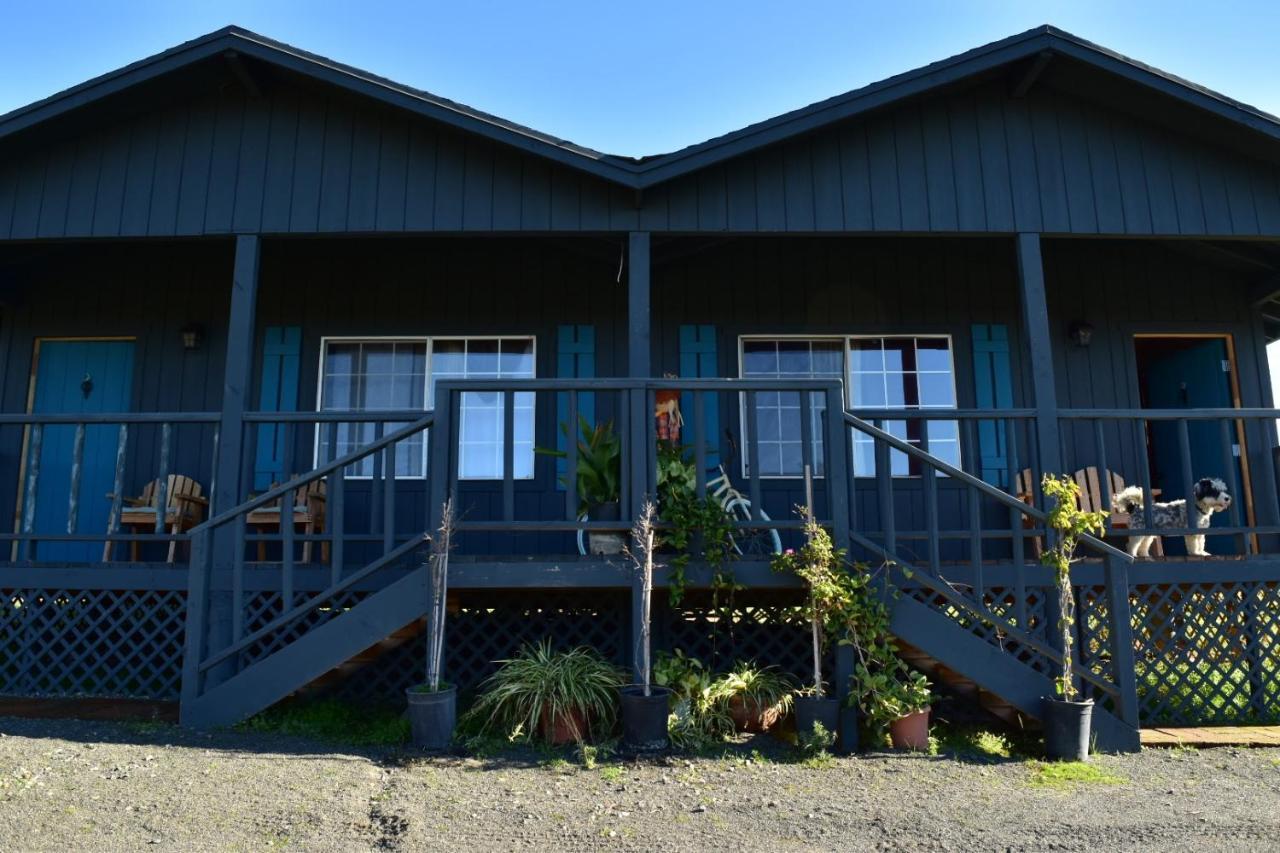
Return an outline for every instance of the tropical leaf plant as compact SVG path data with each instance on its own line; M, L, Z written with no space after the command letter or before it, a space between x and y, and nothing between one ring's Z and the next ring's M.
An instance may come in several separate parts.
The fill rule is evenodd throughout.
M595 506L620 501L621 463L621 441L611 420L593 423L580 413L578 426L580 435L577 439L576 491L579 499L579 514L586 514ZM538 453L559 458L567 458L567 452L559 449L537 448ZM573 440L569 423L560 423L560 430L567 440ZM567 473L559 478L559 482L568 489Z

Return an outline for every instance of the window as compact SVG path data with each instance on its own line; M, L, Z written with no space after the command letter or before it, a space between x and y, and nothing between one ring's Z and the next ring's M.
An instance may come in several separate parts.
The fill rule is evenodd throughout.
M854 409L943 409L956 407L954 374L949 336L843 336L826 338L742 338L741 343L741 375L745 378L812 378L841 380L846 388L846 403ZM801 476L803 471L799 392L759 392L756 397L761 477ZM956 420L926 422L916 419L886 421L886 431L918 446L927 429L929 452L953 464L959 465L959 434ZM874 441L855 431L853 438L854 476L875 477ZM825 402L821 394L812 394L814 474L824 471L822 439ZM921 466L899 451L890 451L890 467L895 476L919 475Z
M851 337L848 346L848 385L852 409L946 409L956 407L953 364L949 338L944 336L915 336L911 337ZM927 434L928 452L958 467L960 461L958 421L906 419L885 421L885 429L896 437L918 446ZM875 443L867 435L854 432L854 476L875 477ZM920 463L899 451L890 451L890 465L893 476L920 475Z
M795 339L742 339L742 378L804 379L809 378L842 380L844 339L803 340ZM761 477L801 476L803 472L801 401L800 392L758 392L756 396L759 461ZM810 395L811 407L814 475L819 477L824 471L822 437L826 399L820 392ZM743 435L747 434L744 409Z
M391 411L424 410L433 407L435 383L441 379L534 377L534 342L533 338L419 339L326 339L322 344L319 410L324 411ZM500 479L502 475L503 403L501 392L466 392L460 402L459 477L473 479ZM533 477L534 394L516 394L514 475L519 479ZM336 446L329 447L329 428L322 424L317 431L317 462L331 460L374 441L376 424L338 424ZM396 444L396 476L421 477L426 473L427 448L424 434L420 433ZM372 456L353 465L347 475L355 477L372 477L374 467ZM400 427L403 423L383 424L384 433Z

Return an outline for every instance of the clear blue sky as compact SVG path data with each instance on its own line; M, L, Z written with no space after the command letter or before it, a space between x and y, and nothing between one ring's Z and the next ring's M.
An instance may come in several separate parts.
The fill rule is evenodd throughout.
M231 23L613 154L651 154L672 150L1047 22L1276 114L1280 112L1280 0L1204 0L1036 2L1032 0L900 2L781 2L690 0L679 2L464 2L349 0L274 0L198 2L178 0L0 0L0 113Z

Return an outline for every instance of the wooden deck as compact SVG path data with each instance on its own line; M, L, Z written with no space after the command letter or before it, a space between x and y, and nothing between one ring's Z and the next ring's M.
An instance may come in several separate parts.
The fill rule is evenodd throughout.
M1197 748L1227 746L1258 747L1280 747L1280 726L1248 726L1236 727L1220 726L1215 727L1161 728L1144 728L1140 730L1141 742L1144 747L1164 747L1185 746Z

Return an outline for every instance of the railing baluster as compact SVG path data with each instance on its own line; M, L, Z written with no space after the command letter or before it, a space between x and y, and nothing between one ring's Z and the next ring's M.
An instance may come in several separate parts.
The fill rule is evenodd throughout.
M700 501L704 499L706 494L706 485L707 451L705 394L696 392L693 395L694 409L693 415L694 421L695 475L696 495Z
M233 547L232 558L232 633L235 638L243 637L244 625L244 573L246 554L246 515L238 515L231 523Z
M643 421L646 426L646 439L644 445L645 474L644 485L644 495L651 497L656 497L657 467L657 451L658 451L656 414L656 388L650 386L645 389L644 396L644 404ZM639 514L638 507L635 515Z
M1104 493L1101 497L1105 508L1109 510L1111 495L1111 478L1105 445L1104 424L1101 419L1094 419L1095 441L1099 473L1101 481L1100 486ZM1108 510L1104 519L1105 532L1109 534L1112 530L1110 517L1110 513Z
M373 467L371 480L369 504L369 529L371 533L380 529L380 522L382 489L386 486L383 475L382 453L372 454L371 463ZM374 423L374 442L381 440L383 433L383 423L379 421Z
M1015 590L1015 615L1019 629L1028 630L1025 583L1025 535L1024 514L1017 508L1010 508L1012 531L1012 553L1014 568ZM1013 418L1006 419L1008 482L1013 485L1022 470L1018 451L1019 445L1017 428L1020 422ZM1025 487L1034 489L1034 484L1028 482Z
M125 468L128 439L128 423L121 423L118 430L118 434L111 500L108 518L107 531L108 537L114 535L119 527L119 521L122 508ZM115 544L108 538L104 544L103 555L104 562L111 560Z
M42 424L37 423L31 426L26 483L24 493L25 506L23 512L22 533L29 538L33 533L38 491L41 451L43 428ZM25 537L21 549L23 560L31 560L34 552L34 541Z
M386 455L384 488L383 529L383 555L389 553L394 546L395 535L397 470L396 449L396 444L392 443L383 451Z
M1234 440L1231 428L1232 422L1226 419L1219 420L1223 476L1232 499L1228 517L1231 527L1242 527L1239 506L1239 493L1236 472L1237 464L1233 450ZM1246 534L1237 534L1235 538L1241 551L1246 554L1255 553L1256 537Z
M1147 439L1147 422L1145 418L1134 418L1133 422L1136 435L1135 448L1139 466L1140 484L1143 490L1144 498L1144 514L1142 527L1149 530L1154 528L1152 512L1152 488Z
M889 447L884 441L877 440L875 444L875 465L881 517L881 525L885 550L890 553L896 553L896 511L894 505L894 497L893 478ZM881 418L873 423L879 429L884 430L885 423Z
M280 512L280 522L282 553L282 596L285 609L292 607L294 598L293 594L294 586L295 517L296 493L295 489L288 489L281 497Z
M514 466L514 420L515 398L514 390L508 389L503 392L502 477L502 511L504 520L513 521L515 517Z
M810 393L806 391L798 392L801 433L801 449L802 471L806 470L810 471L812 479L816 479L819 474L814 460L813 449L814 440L811 415L812 411L812 401ZM817 515L817 506L807 508L812 515ZM815 494L811 488L811 494ZM816 504L816 496L813 500Z
M1177 419L1177 426L1179 451L1182 470L1181 487L1182 485L1182 493L1186 498L1188 507L1192 507L1195 503L1193 485L1197 476L1193 469L1190 446L1189 425L1187 419ZM1187 512L1187 527L1193 526L1192 512ZM1152 501L1148 500L1146 505L1150 505Z
M937 472L928 465L921 461L920 468L922 484L925 500L925 516L929 565L935 575L940 574L940 554L937 485ZM919 444L921 451L929 453L928 428L928 420L922 420Z
M823 427L825 474L829 508L834 536L838 548L846 548L850 546L852 469L849 457L850 447L846 431L843 389L839 383L832 383L823 391L826 409ZM838 654L838 661L849 663L847 656Z
M564 479L565 491L565 520L575 521L579 518L577 473L578 465L578 444L580 432L577 389L571 389L568 393L568 410L566 444L566 459Z
M339 469L329 473L326 506L326 515L327 525L331 531L330 576L332 583L337 583L341 576L344 564L345 536L345 471Z
M70 476L70 482L68 502L67 534L71 535L75 534L78 523L80 485L81 485L86 427L84 423L78 423L75 428Z
M217 488L217 477L220 434L220 425L215 424L213 428L211 462L212 470L208 495L209 504L208 511L209 518L213 517L220 509L216 502ZM121 492L118 487L117 493ZM122 429L126 426L122 424Z
M192 543L191 564L189 569L185 642L181 690L181 706L184 710L192 708L201 693L201 665L205 647L205 621L207 602L211 529L206 528L195 536ZM233 609L233 618L238 611Z
M156 512L155 533L159 535L165 533L165 525L168 513L169 487L168 481L171 468L171 424L167 422L161 425L161 439L159 472L155 494Z
M965 490L969 522L969 553L973 580L974 596L979 603L984 601L985 588L983 572L983 554L981 528L981 494L974 489L969 488ZM974 456L976 446L974 421L966 419L960 422L962 429L962 459L971 460L977 474L981 473L981 461ZM996 432L993 425L992 434Z
M747 417L747 434L744 439L748 457L750 498L752 506L752 519L761 520L761 494L758 427L757 394L756 390L748 390L747 395L746 411Z

